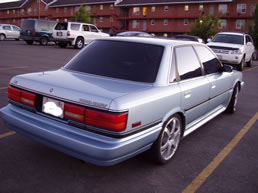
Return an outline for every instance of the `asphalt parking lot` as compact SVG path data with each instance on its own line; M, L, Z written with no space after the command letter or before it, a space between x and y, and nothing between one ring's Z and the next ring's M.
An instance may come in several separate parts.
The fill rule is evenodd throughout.
M243 73L245 85L239 97L237 112L232 115L223 113L185 138L182 142L174 159L166 165L158 166L149 161L150 157L145 154L140 155L114 166L108 167L98 167L87 163L83 163L76 159L67 155L49 148L15 133L4 127L0 117L0 193L83 193L194 193L258 193L258 139L258 86L257 82L258 72L258 64L257 60L251 68L245 68ZM43 47L38 44L29 46L22 41L0 41L0 108L8 104L6 95L9 79L18 74L59 69L79 51L71 48L62 49L54 45Z

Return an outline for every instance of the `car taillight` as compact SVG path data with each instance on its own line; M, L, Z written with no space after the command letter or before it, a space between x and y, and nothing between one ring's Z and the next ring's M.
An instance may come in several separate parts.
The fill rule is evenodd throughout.
M69 104L65 104L64 109L64 117L68 119L70 119L81 122L84 122L85 113L85 109L82 107L81 107L74 105Z
M21 90L14 88L9 86L8 89L8 98L18 102L22 102L20 101L21 99Z
M36 95L25 91L22 91L21 94L21 102L24 104L34 107L35 105L35 101Z
M67 36L71 36L70 31L67 31Z
M22 103L30 106L35 107L35 101L36 95L32 93L25 91L23 91L19 89L14 88L10 86L8 88L8 98L9 98L17 102L21 102Z
M124 131L126 128L127 117L127 113L119 113L121 114L113 113L109 113L92 110L88 110L87 108L86 112L86 116L85 123L87 124L106 129L113 131Z
M33 31L33 36L37 35L36 34L35 28Z

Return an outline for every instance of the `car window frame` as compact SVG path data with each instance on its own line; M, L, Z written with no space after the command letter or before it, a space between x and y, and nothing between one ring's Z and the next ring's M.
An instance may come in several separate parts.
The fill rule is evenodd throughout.
M203 75L206 76L217 74L221 73L221 71L215 72L217 73L213 73L207 74L205 71L205 69L203 64L196 49L194 48L198 46L203 47L209 50L213 56L217 59L219 63L221 68L223 68L223 64L219 59L217 55L212 51L212 49L207 46L205 46L201 44L195 44L197 45L193 45L193 47L195 51L199 61L201 63L203 70Z
M202 78L205 76L204 67L203 69L203 64L202 64L196 51L193 46L195 45L193 44L183 44L185 45L180 45L174 46L174 50L173 51L174 55L172 56L175 56L175 61L176 69L175 67L176 73L176 82L182 82L189 81L197 79ZM193 50L195 55L197 58L199 64L201 68L201 76L195 77L190 78L182 80L180 77L178 69L178 63L176 53L176 48L180 48L183 47L192 47ZM198 45L200 44L195 44Z

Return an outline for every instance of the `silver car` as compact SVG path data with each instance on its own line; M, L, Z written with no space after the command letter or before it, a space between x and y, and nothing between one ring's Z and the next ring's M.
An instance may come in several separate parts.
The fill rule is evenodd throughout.
M8 39L12 39L19 40L20 34L20 28L18 26L6 24L0 24L0 41L3 40Z
M212 51L206 45L195 42L148 38L127 37L129 38L114 37L94 41L87 46L66 65L57 71L53 71L19 75L11 79L8 91L9 104L0 110L0 114L5 124L16 132L26 136L85 161L98 165L113 165L150 149L154 160L160 163L167 163L175 154L181 139L224 111L232 113L236 111L237 97L243 85L242 72L234 71L228 65L223 66Z

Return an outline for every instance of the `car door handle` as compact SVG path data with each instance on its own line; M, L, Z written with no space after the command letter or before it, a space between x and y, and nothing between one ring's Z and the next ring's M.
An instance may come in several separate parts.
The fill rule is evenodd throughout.
M212 84L211 88L214 89L216 88L216 84L212 83Z
M185 91L184 94L185 99L186 98L190 98L192 93L190 90L189 91Z

